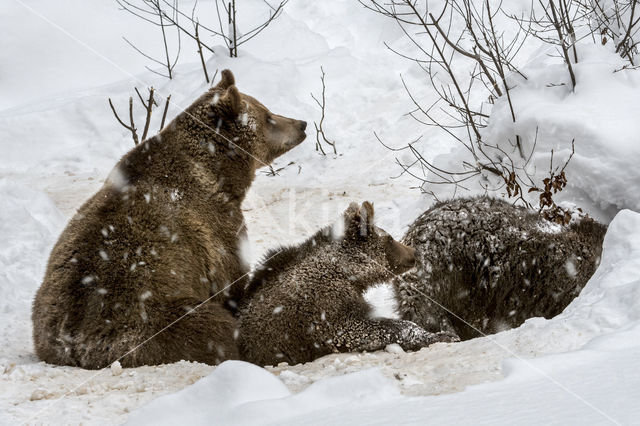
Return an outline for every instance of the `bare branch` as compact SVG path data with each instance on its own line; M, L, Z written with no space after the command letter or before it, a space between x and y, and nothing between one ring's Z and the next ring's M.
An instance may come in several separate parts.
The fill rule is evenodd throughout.
M178 22L177 16L174 12L174 17L171 17L164 12L159 0L142 0L141 7L127 0L115 0L122 8L122 9L148 23L160 28L160 33L162 38L164 54L163 60L159 60L144 52L134 45L135 44L123 37L126 43L128 44L143 56L166 69L166 74L147 68L155 73L172 79L173 75L173 69L177 63L181 50L180 26ZM171 54L168 44L168 28L179 29L175 32L177 39L177 47L175 50L175 56ZM177 0L173 1L177 9Z
M209 83L210 81L207 70L206 63L203 56L202 48L202 44L200 40L198 29L199 29L199 24L200 23L196 22L195 29L195 38L197 43L198 49L198 53L201 61L201 65L204 73L206 82Z
M168 95L166 99L160 126L160 130L162 130L164 127L167 114L169 106L170 98L171 100L171 95Z
M335 141L330 141L326 136L323 126L324 121L325 117L326 103L325 92L326 87L325 84L325 73L322 66L320 71L322 72L321 79L322 84L321 101L318 100L312 92L311 96L320 108L321 110L321 117L319 123L314 122L314 126L316 131L316 151L320 151L322 155L327 155L323 148L323 142L333 148L333 153L337 155L337 151Z
M108 100L109 104L114 115L118 122L125 128L131 132L134 143L136 146L139 142L139 141L134 122L133 117L133 99L131 96L129 99L129 112L130 124L128 125L123 122L118 115L116 111L110 98Z
M145 123L143 129L141 140L143 141L147 139L148 131L150 126L153 110L158 105L155 99L155 89L151 87L148 88L149 94L147 99L145 100L138 89L134 88L140 102L145 110ZM119 124L131 132L133 141L136 146L140 140L138 137L137 130L134 122L133 109L133 97L129 97L129 124L124 123L117 113L113 104L110 98L108 100L112 111ZM171 95L166 98L164 109L160 126L161 131L164 125L170 101Z

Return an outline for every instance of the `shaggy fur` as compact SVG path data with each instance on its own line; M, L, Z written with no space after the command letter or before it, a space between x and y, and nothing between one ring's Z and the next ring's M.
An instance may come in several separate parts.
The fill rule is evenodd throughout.
M578 223L563 227L548 222L535 213L500 200L489 198L455 199L437 204L419 217L410 227L402 242L416 249L416 268L394 281L401 317L415 322L429 331L448 331L456 333L464 340L518 326L531 317L550 318L560 313L579 293L594 272L599 262L606 227L588 218L584 218Z
M246 295L248 299L240 308L240 347L242 359L260 365L274 365L280 362L292 364L307 362L329 353L379 350L392 343L399 343L404 349L415 350L438 341L449 341L451 336L428 333L409 321L378 318L371 318L371 309L361 294L369 287L389 279L396 273L403 272L414 265L414 250L397 242L382 230L373 225L373 206L366 201L361 207L353 203L344 214L344 235L340 235L340 226L324 228L299 246L273 250L266 255L266 260L258 269L251 281Z
M120 361L124 367L188 360L213 364L238 357L235 318L223 305L241 297L248 265L242 260L239 245L246 232L240 206L257 169L302 141L306 123L273 114L254 99L237 91L231 71L224 70L221 83L203 95L155 136L139 144L121 159L102 188L80 208L61 235L50 256L45 278L35 298L32 315L35 347L38 357L46 362L94 369L104 367L126 354Z

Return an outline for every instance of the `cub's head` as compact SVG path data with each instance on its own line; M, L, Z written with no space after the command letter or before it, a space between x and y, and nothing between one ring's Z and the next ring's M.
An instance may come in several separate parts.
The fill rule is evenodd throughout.
M233 120L242 129L252 137L248 149L256 161L256 168L270 164L273 160L299 144L306 138L305 130L307 122L274 114L258 101L252 97L239 92L236 86L233 74L228 69L221 72L222 77L218 85L210 90L213 95L211 103L213 111L211 117L214 121L227 120ZM219 123L211 123L215 126L219 126Z
M372 204L367 201L359 205L353 202L344 213L344 235L342 244L361 253L363 264L374 264L384 270L385 279L390 278L392 274L401 274L415 265L415 250L412 248L394 240L388 233L374 224L374 209Z

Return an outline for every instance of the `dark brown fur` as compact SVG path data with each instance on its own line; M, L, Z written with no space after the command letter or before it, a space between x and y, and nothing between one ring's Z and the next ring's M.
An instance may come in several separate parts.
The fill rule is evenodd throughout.
M307 362L329 353L379 350L392 343L399 343L404 349L415 350L437 341L450 340L450 335L434 335L407 321L371 317L371 308L363 297L363 292L371 286L391 278L393 274L405 271L414 264L414 253L412 249L397 242L382 230L373 225L373 206L365 201L361 207L353 203L345 214L344 236L336 236L336 228L324 228L300 245L270 251L250 282L246 298L240 310L240 346L242 359L261 365L273 365L285 361L291 364Z
M257 169L302 141L306 123L272 114L256 100L237 91L232 73L225 69L220 83L203 95L155 136L141 143L122 158L101 190L83 205L64 230L50 256L46 274L33 305L34 342L37 355L45 362L99 369L132 351L119 361L124 367L188 360L213 364L238 357L235 318L223 305L241 297L248 265L242 261L239 245L246 232L240 206Z
M531 317L550 318L560 313L579 293L594 272L599 262L606 227L588 218L566 227L550 224L535 213L500 200L489 198L455 199L437 204L419 217L410 227L402 242L416 248L416 268L394 281L401 317L415 322L430 331L454 331L464 340L518 326Z

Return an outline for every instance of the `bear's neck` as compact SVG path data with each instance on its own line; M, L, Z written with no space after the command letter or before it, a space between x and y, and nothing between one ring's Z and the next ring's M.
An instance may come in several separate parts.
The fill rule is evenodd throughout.
M329 247L319 247L307 256L310 262L322 266L334 276L334 280L343 283L363 292L369 288L381 283L390 278L389 274L381 264L367 254L361 251L356 247L348 249L338 243L334 243ZM319 279L316 285L324 285L327 281L323 279Z
M367 254L361 251L357 246L345 247L341 241L334 240L330 233L330 228L319 232L296 249L298 255L289 258L289 269L298 270L301 277L317 286L321 286L331 283L339 283L363 291L390 278L385 268Z
M247 129L239 126L233 122L227 122L215 129L209 127L203 117L199 117L188 114L181 114L158 135L163 139L167 138L170 143L178 144L178 148L187 156L187 162L191 162L193 167L191 171L216 183L210 190L217 192L221 192L232 200L242 202L255 176L255 160L250 151L251 141L256 137Z

